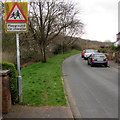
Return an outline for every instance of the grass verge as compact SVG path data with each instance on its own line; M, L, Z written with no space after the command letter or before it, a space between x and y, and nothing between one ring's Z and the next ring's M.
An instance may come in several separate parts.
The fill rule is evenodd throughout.
M41 106L50 105L59 106L63 106L67 105L66 102L63 85L62 84L62 79L61 81L62 74L61 69L61 65L64 59L72 55L79 53L79 51L73 51L70 53L64 54L55 56L49 59L48 59L47 63L43 63L39 62L27 67L21 69L22 76L23 92L23 102L20 104L28 105Z

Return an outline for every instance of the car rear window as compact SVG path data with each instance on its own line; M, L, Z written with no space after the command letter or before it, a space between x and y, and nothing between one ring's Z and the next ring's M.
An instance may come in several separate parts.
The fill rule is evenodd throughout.
M104 54L95 54L92 56L97 57L102 57L100 58L106 57Z
M94 50L86 50L85 52L87 53L94 52Z

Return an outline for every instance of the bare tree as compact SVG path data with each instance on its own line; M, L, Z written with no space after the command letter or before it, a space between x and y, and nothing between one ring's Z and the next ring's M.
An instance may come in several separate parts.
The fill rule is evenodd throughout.
M75 28L83 29L83 24L78 20L76 16L79 13L75 10L75 6L73 4L64 2L56 1L52 0L49 2L45 0L46 1L38 2L32 2L30 3L29 18L29 25L30 29L32 32L34 38L40 46L42 57L42 62L46 62L46 50L47 44L48 46L51 40L52 40L60 34L63 33L65 34L70 33L71 30L75 31L77 29Z
M84 24L78 20L76 20L76 22L68 28L66 29L67 28L63 29L61 44L62 49L62 53L64 53L66 49L70 48L70 46L71 48L73 44L74 46L74 44L78 39L78 37L82 37L80 36L84 34L84 28L83 30Z

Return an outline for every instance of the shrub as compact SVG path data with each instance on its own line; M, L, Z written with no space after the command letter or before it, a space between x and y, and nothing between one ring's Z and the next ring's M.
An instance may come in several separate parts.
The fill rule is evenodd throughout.
M116 51L120 51L120 46L112 46L112 50Z
M61 54L63 52L64 54L64 48L66 48L62 45L58 44L58 46L57 44L53 52L54 55L59 54Z
M18 103L18 87L17 78L17 74L16 69L14 64L6 62L0 62L0 66L2 66L2 70L10 70L10 88L11 94L12 104Z
M99 48L99 51L103 53L107 53L109 50L109 48Z
M80 46L76 44L70 45L72 46L67 46L66 44L62 45L58 44L58 46L57 44L53 52L54 55L64 53L66 53L72 50L80 50L78 51L82 50L81 46Z
M71 49L73 49L81 51L82 49L80 45L74 44L71 46Z

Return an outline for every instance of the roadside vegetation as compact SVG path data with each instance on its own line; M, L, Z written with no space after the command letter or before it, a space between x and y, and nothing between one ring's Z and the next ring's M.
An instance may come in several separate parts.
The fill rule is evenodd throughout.
M77 4L75 4L69 1L70 2L61 2L60 0L54 1L56 0L51 0L51 2L46 1L36 2L30 2L29 5L30 9L29 10L29 16L28 20L29 20L28 24L29 28L29 32L28 33L20 34L20 50L21 64L23 67L25 63L26 64L33 62L39 62L39 61L43 62L47 62L47 59L57 54L61 53L65 53L69 51L71 51L71 49L83 50L89 48L94 48L94 49L98 48L102 45L105 45L109 43L106 43L82 39L81 38L81 37L84 33L84 23L82 23L81 19L77 17L80 12L77 8ZM2 24L3 29L2 34L2 60L8 62L14 63L16 66L16 37L14 33L12 34L5 33L4 28L4 24ZM2 5L2 18L4 17L4 2ZM2 23L4 23L4 18L3 21Z
M117 63L120 63L120 55L119 50L120 52L120 46L115 46L112 44L108 46L101 46L103 47L99 48L99 51L105 53L107 56L109 60L109 61L113 61Z
M62 63L64 59L72 55L79 53L81 51L76 51L77 50L70 52L70 53L58 55L48 59L48 62L46 63L39 62L27 67L23 68L22 67L21 73L22 71L23 89L23 102L20 104L29 105L42 106L46 105L63 106L67 105L66 101L65 96L64 90L61 78L62 76Z

